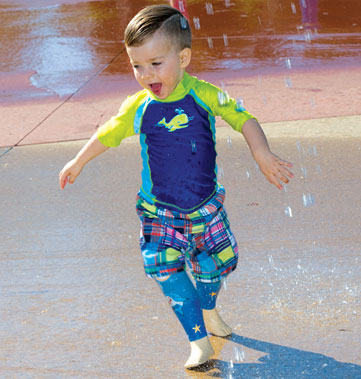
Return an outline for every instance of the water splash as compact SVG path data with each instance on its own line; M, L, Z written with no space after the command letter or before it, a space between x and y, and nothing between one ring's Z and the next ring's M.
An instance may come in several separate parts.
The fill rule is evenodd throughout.
M292 208L290 206L286 206L284 210L285 214L289 217L293 217Z
M221 106L224 106L228 104L230 99L228 94L225 88L225 86L223 82L221 80L221 84L222 90L218 92L218 101Z
M185 12L185 8L183 0L179 0L178 3L179 10L182 14L183 13Z
M243 349L236 347L234 347L234 358L236 362L243 362L243 361L245 358L245 353Z
M196 141L195 140L191 140L192 154L195 154L197 151Z
M230 136L228 134L227 139L227 141L228 147L232 147L232 140Z
M229 45L228 40L227 34L223 34L223 36L224 46L227 47Z
M302 196L302 201L304 206L307 207L312 206L314 203L314 196L310 193L305 194L305 192Z
M214 14L213 7L212 3L206 3L205 6L206 6L206 10L207 14L212 15Z
M292 69L291 60L288 58L286 58L285 62L286 66L289 70Z
M236 110L239 111L244 111L245 109L244 104L244 100L241 98L237 98L236 103Z
M193 21L195 29L198 30L200 29L200 21L198 17L193 17Z
M285 77L284 80L285 84L287 88L292 88L293 86L291 79L289 77Z
M222 281L223 286L224 290L227 290L227 285L226 278L223 278Z
M297 12L296 8L295 3L291 2L291 9L293 14L296 14Z
M183 17L181 17L180 21L181 25L181 29L186 30L188 26L188 24L187 20Z

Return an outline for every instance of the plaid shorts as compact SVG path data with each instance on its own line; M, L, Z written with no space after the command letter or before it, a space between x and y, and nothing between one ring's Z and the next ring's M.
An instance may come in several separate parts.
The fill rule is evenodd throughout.
M238 250L236 241L231 231L227 215L223 205L225 194L224 186L218 185L217 192L206 204L196 211L188 214L157 207L147 202L138 195L136 209L141 222L140 245L146 275L150 277L163 277L184 270L186 261L194 278L202 282L216 282L226 276L236 268L238 259Z

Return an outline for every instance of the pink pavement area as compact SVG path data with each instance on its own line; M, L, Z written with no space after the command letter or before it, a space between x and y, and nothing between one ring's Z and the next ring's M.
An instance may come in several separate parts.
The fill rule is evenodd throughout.
M261 123L290 121L360 115L361 93L361 67L340 67L307 70L287 70L276 72L259 72L255 75L231 72L215 72L189 73L220 86L222 82L231 96L243 98L246 109L257 117ZM109 77L97 75L71 97L60 98L55 96L27 100L14 103L5 101L0 110L1 123L0 127L1 135L0 146L5 147L86 139L90 137L98 127L116 113L125 97L141 89L132 76L117 76ZM31 85L29 81L30 74L14 74L1 76L2 81L10 81L14 91ZM350 126L355 134L360 133L361 126L357 123ZM333 126L329 133L342 133L333 129L338 126ZM297 132L303 136L302 128ZM216 125L225 126L222 121Z

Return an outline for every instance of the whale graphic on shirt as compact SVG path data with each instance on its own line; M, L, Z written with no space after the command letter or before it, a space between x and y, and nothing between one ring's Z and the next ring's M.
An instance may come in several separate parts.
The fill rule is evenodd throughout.
M193 119L195 117L190 117L186 114L182 108L179 108L174 111L178 114L172 118L169 122L167 122L165 117L155 125L160 127L163 126L168 129L169 132L173 132L180 129L185 128L189 126L189 121Z

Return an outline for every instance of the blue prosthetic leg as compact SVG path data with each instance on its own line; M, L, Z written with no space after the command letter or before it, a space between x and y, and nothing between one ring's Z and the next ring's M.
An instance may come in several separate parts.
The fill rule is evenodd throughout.
M207 310L211 310L215 308L216 304L217 297L221 286L221 281L216 282L212 283L205 283L198 281L196 281L196 285L198 294L201 302L201 308Z
M169 303L172 307L174 312L181 323L190 341L198 340L207 336L207 332L204 323L201 307L201 302L196 289L194 288L193 284L185 271L183 271L170 275L167 279L163 280L160 278L156 280L160 286Z

